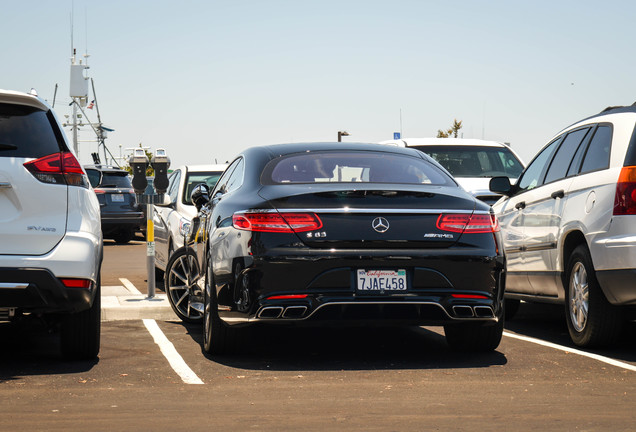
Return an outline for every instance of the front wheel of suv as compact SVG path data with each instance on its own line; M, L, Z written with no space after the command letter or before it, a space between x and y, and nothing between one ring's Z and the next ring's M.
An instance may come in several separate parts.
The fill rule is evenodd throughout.
M61 351L64 358L75 360L88 360L93 359L98 355L100 347L101 303L101 285L99 276L96 283L96 291L92 306L88 309L77 313L71 313L66 315L62 318L60 339L61 343Z
M618 339L622 323L621 310L608 302L603 293L596 278L589 251L585 245L580 245L575 249L570 257L566 271L566 297L565 308L567 325L572 341L577 345L583 347L598 347L612 344Z

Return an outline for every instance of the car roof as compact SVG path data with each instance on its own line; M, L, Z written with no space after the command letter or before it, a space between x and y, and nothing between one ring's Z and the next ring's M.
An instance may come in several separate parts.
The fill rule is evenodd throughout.
M421 157L421 153L414 149L407 149L400 147L393 147L375 143L335 142L310 142L306 143L299 143L277 144L256 147L269 151L272 156L281 156L289 154L304 152L335 150L344 151L373 151L395 153Z
M95 169L104 172L115 172L119 173L123 172L128 173L127 171L122 168L104 165L83 165L85 169Z
M227 168L228 164L199 164L197 165L184 165L177 168L188 172L200 172L217 171L222 172Z
M611 106L607 107L598 113L577 121L560 130L555 136L560 134L564 131L580 123L588 121L597 118L612 114L619 114L623 113L632 114L636 114L636 102L629 106Z
M50 109L48 105L35 94L29 94L22 92L0 89L0 103L7 103L31 106L42 110L47 111Z
M436 145L449 145L472 146L509 147L507 145L500 142L488 140L461 138L434 138L431 137L427 138L406 138L398 140L392 140L382 141L381 144L404 145L408 147L417 146Z

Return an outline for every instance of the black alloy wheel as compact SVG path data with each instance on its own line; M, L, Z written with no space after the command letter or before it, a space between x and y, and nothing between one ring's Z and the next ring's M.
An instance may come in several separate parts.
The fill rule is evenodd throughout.
M164 287L170 304L173 310L182 321L190 323L199 323L203 318L203 294L198 284L200 277L199 269L195 252L190 248L183 247L174 252L169 259L164 277Z

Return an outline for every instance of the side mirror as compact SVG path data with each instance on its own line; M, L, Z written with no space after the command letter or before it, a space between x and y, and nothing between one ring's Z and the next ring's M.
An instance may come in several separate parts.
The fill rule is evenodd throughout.
M156 206L163 207L168 207L172 205L174 203L172 203L170 195L166 194L161 194L158 202L154 202L155 207Z
M209 194L210 190L206 183L200 183L195 186L192 191L191 196L191 200L199 212L203 206L209 202Z
M489 183L489 187L490 191L498 193L505 195L510 196L512 192L512 187L509 178L504 176L500 176L491 178Z

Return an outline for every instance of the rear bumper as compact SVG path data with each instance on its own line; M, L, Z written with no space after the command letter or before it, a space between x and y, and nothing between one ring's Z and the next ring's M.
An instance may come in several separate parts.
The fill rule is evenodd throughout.
M0 268L0 304L0 308L15 308L25 312L44 312L48 313L63 312L77 312L88 309L92 305L95 289L94 281L88 289L78 288L66 288L48 269Z
M368 251L327 253L308 256L272 255L265 257L244 257L245 266L236 283L225 283L216 275L218 300L221 306L220 315L227 324L245 324L255 322L306 324L325 321L388 324L440 325L463 321L497 322L502 317L503 309L502 305L505 282L505 258L498 256L485 256L479 253L467 255L446 250L445 255L432 252L415 251L406 255L390 258L383 254L374 255ZM356 269L403 269L407 272L407 292L360 292L357 288ZM242 300L243 311L237 311L237 298ZM249 295L241 293L249 286ZM300 294L304 298L288 298Z
M123 225L140 226L144 224L146 219L143 213L140 212L136 213L125 213L117 214L107 213L101 215L101 222L103 227L111 227L115 225Z
M611 304L618 305L636 305L636 269L622 269L618 270L613 270L597 271L596 274L597 279L607 299Z
M26 312L76 312L90 308L94 297L103 255L102 239L86 232L68 233L58 245L48 254L37 256L0 255L0 308L17 308ZM90 288L66 288L58 278L72 278L87 279L92 281Z

